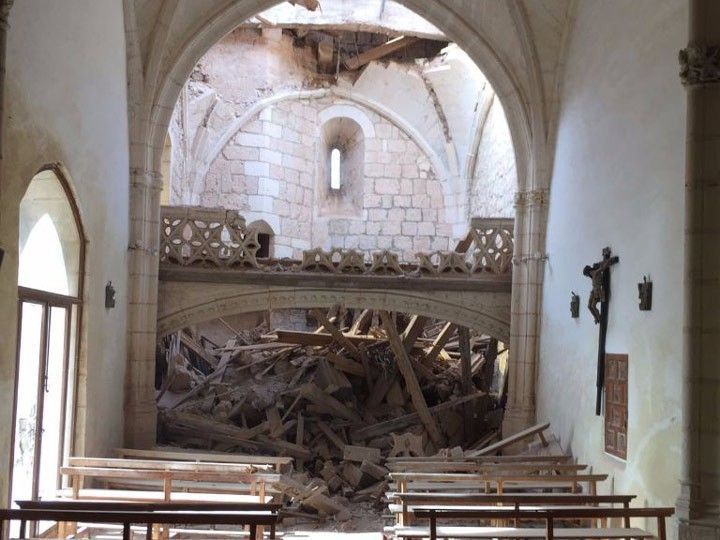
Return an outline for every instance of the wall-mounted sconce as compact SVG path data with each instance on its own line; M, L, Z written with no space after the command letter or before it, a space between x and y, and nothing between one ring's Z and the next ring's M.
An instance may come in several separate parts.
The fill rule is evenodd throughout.
M571 318L578 318L580 309L580 297L576 293L572 292L570 306Z
M115 307L115 296L116 292L113 286L111 281L108 281L105 288L105 308L109 309Z
M639 299L639 309L642 311L650 311L652 307L652 295L653 285L652 281L648 281L647 276L643 276L643 282L638 283Z

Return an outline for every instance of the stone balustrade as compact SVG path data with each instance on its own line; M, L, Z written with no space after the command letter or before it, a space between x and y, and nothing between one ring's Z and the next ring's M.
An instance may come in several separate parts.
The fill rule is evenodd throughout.
M314 272L332 274L407 276L477 277L485 275L510 276L512 271L513 247L513 219L473 219L470 230L454 251L418 252L413 261L403 261L398 254L390 250L380 250L367 253L358 250L334 248L328 251L321 248L304 250L302 260L287 259L257 258L260 245L257 229L247 227L245 220L236 210L177 206L162 207L161 218L160 261L162 265L255 270L271 272Z

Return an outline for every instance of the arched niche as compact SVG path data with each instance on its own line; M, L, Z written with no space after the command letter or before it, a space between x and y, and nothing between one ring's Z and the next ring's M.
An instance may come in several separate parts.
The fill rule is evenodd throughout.
M80 297L82 292L82 271L85 239L78 210L68 184L58 166L41 169L32 179L20 204L18 285L25 288L39 290L67 296Z
M247 224L247 229L249 230L253 229L257 231L258 235L258 240L260 247L256 254L256 258L270 258L274 257L274 247L275 233L271 226L264 220L257 220Z
M363 209L365 152L365 139L367 130L355 119L345 116L332 116L321 123L318 149L317 198L317 212L320 217L340 216L345 217L360 217ZM372 125L366 118L368 125Z

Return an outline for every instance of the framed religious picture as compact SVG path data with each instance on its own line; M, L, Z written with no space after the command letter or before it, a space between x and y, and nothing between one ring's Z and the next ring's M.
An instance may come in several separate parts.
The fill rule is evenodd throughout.
M620 354L606 354L605 363L605 450L608 454L627 460L628 420L628 356Z

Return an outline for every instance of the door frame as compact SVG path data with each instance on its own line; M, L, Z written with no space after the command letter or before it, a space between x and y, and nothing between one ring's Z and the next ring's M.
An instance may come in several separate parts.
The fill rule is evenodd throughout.
M8 475L8 502L12 505L17 410L23 311L23 305L27 303L41 306L42 310L38 372L36 384L36 401L37 405L32 484L32 499L38 498L40 478L45 390L47 381L50 350L49 336L51 329L53 308L66 309L63 334L64 338L62 357L61 404L58 449L58 463L61 463L66 450L72 453L75 441L75 415L77 395L78 370L78 354L80 339L81 301L79 297L69 296L18 286L18 314L12 421L12 428L10 440L10 461ZM74 382L72 388L72 396L68 396L70 367L74 361ZM73 322L75 322L75 342L73 345ZM70 403L72 410L69 416L67 408ZM70 437L66 438L69 423L70 429ZM75 353L71 359L71 352L74 348Z

